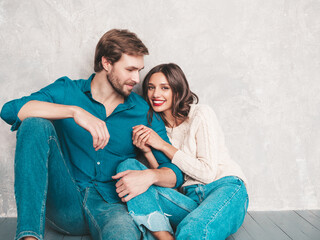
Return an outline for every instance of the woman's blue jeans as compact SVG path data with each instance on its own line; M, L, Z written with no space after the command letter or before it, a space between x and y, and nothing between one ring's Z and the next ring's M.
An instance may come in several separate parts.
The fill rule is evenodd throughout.
M145 239L154 239L149 231L167 231L173 233L173 229L177 228L175 236L179 240L190 239L206 239L223 240L233 233L237 231L242 224L248 207L248 197L246 189L242 180L237 177L232 176L228 176L206 185L194 185L183 188L186 196L172 189L155 186L151 186L146 192L132 199L127 203L128 211L144 235ZM142 170L147 168L135 159L128 159L119 165L118 172L129 170ZM173 228L169 226L170 222Z
M243 222L247 211L249 201L246 188L242 180L234 176L228 176L206 185L200 185L200 184L188 186L184 188L184 193L200 205L186 217L182 221L178 226L176 233L176 240L193 239L205 239L224 240L230 235L234 233L239 229Z
M198 206L197 203L188 197L171 188L165 188L153 185L146 191L127 202L127 205L129 213L139 227L145 239L155 239L149 232L162 231L167 231L173 234L175 233L173 231L184 218ZM128 159L118 165L117 172L122 172L126 170L143 170L147 169L145 166L135 159Z
M20 239L26 236L32 236L42 240L44 237L45 220L53 228L65 234L76 235L90 234L95 239L140 239L141 233L128 213L125 205L121 203L110 204L103 200L100 194L93 188L88 188L82 191L78 187L73 178L68 164L65 160L61 152L57 136L54 127L50 121L39 118L28 118L23 121L17 133L17 140L15 160L15 193L17 208L17 226L16 239Z

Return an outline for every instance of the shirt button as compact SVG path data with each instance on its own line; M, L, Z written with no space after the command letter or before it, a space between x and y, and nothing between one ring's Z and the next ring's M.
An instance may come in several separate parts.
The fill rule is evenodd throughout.
M97 165L100 165L100 162L97 162Z
M97 183L93 184L96 186L97 186Z

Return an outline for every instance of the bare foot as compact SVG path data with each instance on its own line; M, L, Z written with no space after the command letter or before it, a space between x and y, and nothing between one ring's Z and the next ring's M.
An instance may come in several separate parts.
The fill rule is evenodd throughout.
M169 232L165 231L159 231L155 232L152 232L152 233L156 239L157 238L159 240L174 240L174 238Z

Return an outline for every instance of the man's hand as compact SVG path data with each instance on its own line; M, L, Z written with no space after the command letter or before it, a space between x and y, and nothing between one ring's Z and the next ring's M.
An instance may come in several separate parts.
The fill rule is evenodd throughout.
M154 176L152 172L152 171L148 170L129 170L119 173L114 176L111 177L114 179L120 179L116 184L116 191L123 202L127 202L133 198L143 193L148 190L148 189L154 182Z
M73 116L75 122L80 126L89 131L93 138L93 147L94 147L96 151L100 149L103 149L107 144L110 138L110 136L107 128L105 122L94 116L80 107L75 107L74 113Z
M93 146L96 150L103 149L107 144L109 140L110 136L107 128L105 122L94 116L85 110L77 106L59 104L47 102L32 100L23 105L23 106L18 113L18 117L19 117L21 121L29 117L38 117L50 120L64 119L69 118L73 118L78 125L90 132L93 138Z

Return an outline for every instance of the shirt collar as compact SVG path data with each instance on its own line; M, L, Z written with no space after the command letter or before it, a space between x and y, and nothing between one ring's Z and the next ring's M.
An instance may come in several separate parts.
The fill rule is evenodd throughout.
M83 91L85 94L89 94L89 95L92 99L91 87L91 83L95 75L95 73L93 73L84 84L83 87ZM134 97L133 95L136 93L132 93L127 97L126 97L123 104L120 104L127 108L127 109L132 107L135 106L135 103L133 99Z
M89 80L85 81L85 83L83 87L83 92L86 93L90 93L91 96L91 83L95 75L95 73L94 73L87 79Z

